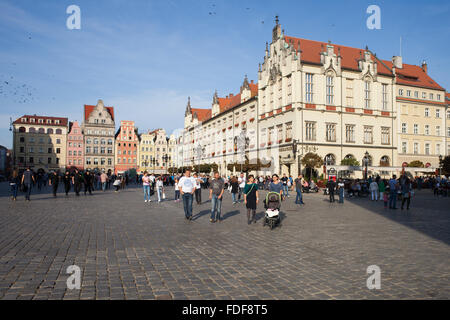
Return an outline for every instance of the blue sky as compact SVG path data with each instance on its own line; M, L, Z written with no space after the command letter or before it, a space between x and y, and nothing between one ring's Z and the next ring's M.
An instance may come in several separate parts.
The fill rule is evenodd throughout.
M24 114L63 116L82 121L84 104L95 104L100 97L106 105L115 107L117 127L119 120L135 120L141 132L154 128L163 127L169 132L183 127L184 112L188 95L194 107L210 107L215 88L223 96L238 91L245 75L256 81L258 65L264 56L265 42L270 41L276 13L280 16L280 22L287 35L363 48L367 45L384 60L399 54L399 40L402 36L402 56L405 63L420 64L422 60L427 59L429 73L443 87L450 88L449 65L448 61L450 26L449 20L450 4L446 1L285 1L217 0L211 1L87 0L0 0L0 144L11 147L12 134L8 131L10 116L14 119ZM366 26L366 7L376 3L381 9L381 30L369 30ZM66 9L71 3L81 7L81 30L68 30Z

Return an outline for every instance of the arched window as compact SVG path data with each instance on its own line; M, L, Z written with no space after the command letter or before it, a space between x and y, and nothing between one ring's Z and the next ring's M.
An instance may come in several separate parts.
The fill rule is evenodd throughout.
M36 131L37 130L33 127L32 127L30 128L29 129L29 133L35 133Z
M26 132L26 128L24 127L20 127L19 130L19 132L23 133Z
M56 129L55 133L56 131L56 134L62 134L62 130L60 129Z
M113 144L113 140L112 139L108 139L108 145L112 145Z
M53 134L54 133L53 129L49 128L48 130L47 128L47 134Z
M380 167L386 167L390 166L390 158L387 156L385 155L381 157L380 162Z
M334 154L327 154L324 159L324 164L327 166L331 166L336 164L336 156L335 158Z
M106 140L105 139L101 139L101 145L105 145L106 144Z
M348 154L343 158L346 159L355 159L354 155L350 154Z
M38 131L38 133L43 134L45 133L45 129L43 128L39 128Z

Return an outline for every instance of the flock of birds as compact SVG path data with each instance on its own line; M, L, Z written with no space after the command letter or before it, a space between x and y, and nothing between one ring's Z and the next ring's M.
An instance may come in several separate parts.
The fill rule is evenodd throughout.
M26 84L17 82L13 76L0 75L0 97L10 99L16 103L23 104L32 102L38 99L35 98L36 88Z
M209 15L212 16L217 14L215 10L216 9L216 5L214 4L212 4L212 7L210 12L209 10ZM247 7L244 9L248 11L251 9L248 7ZM261 21L262 24L264 24L264 21Z

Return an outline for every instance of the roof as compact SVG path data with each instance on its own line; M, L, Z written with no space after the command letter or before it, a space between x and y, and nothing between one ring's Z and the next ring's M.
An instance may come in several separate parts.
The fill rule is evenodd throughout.
M84 116L85 121L87 121L90 115L95 108L97 106L91 105L84 105L84 112L85 118ZM111 116L113 121L114 121L114 107L106 107L105 105L105 107Z
M401 68L396 68L396 82L400 84L421 87L440 90L445 90L441 86L434 81L422 68L421 66L407 64L403 63ZM390 69L393 66L392 61L388 61L382 60Z
M293 37L285 36L285 41L288 43L293 43L295 49L301 51L301 61L316 64L321 64L320 53L324 51L327 45L331 45L334 47L334 51L337 56L340 53L342 59L341 62L342 68L359 71L358 62L363 56L365 50L363 49L344 46L336 44L317 41ZM392 71L382 64L380 60L371 55L371 59L377 63L377 72L381 74L392 75Z
M224 98L218 98L220 113L221 113L241 104L241 93L238 93L240 94L234 95L230 94L230 95ZM248 83L251 93L251 98L255 97L258 93L258 84L256 84L252 82L253 83Z
M197 108L193 108L191 109L192 115L193 115L197 114L197 117L200 122L206 121L207 120L211 118L211 109L203 109Z
M68 125L68 118L58 117L41 116L33 115L23 115L23 116L17 119L12 123L15 124L29 124L43 126L62 126L67 127ZM39 123L38 120L40 119L44 119L43 123ZM59 124L55 124L55 120L59 120ZM20 119L24 119L22 118L26 118L26 121L24 122ZM35 122L31 122L31 119L35 119ZM47 119L51 121L51 123L47 123Z
M286 36L285 35L285 40L288 44L292 43L295 49L301 51L301 61L306 63L321 64L320 53L325 50L326 46L330 44L334 47L335 54L340 55L342 68L352 70L359 71L358 66L358 61L363 57L365 49L349 47L336 44ZM400 84L422 87L440 90L444 90L441 86L434 81L422 68L421 66L413 65L403 63L402 68L396 68L396 82ZM393 76L392 66L393 67L392 61L378 59L374 54L371 54L371 59L377 63L377 73L386 75Z

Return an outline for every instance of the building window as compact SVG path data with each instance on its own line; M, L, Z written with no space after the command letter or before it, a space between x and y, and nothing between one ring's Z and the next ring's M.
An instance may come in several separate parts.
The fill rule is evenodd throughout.
M440 126L436 126L436 135L439 136L441 135L440 128Z
M402 142L402 153L406 154L407 152L407 142Z
M346 79L346 105L349 107L353 107L353 80L351 79Z
M428 95L430 96L430 100L433 100L434 99L434 95L435 94L431 93Z
M388 89L388 85L386 84L382 84L382 108L383 110L387 110L388 108L388 95L387 91Z
M429 125L425 125L424 130L425 135L429 135L430 134L429 131Z
M407 123L402 123L401 128L402 133L406 134L407 132Z
M332 104L334 103L334 91L333 76L327 76L326 79L326 103L331 105Z
M354 143L355 141L355 125L346 125L346 142Z
M405 92L407 93L407 97L411 97L411 92L412 91L408 90Z
M309 141L315 141L316 139L316 123L314 122L306 122L305 129L306 127L306 140Z
M426 99L426 92L423 92L422 94L422 98L425 99Z
M86 158L86 165L91 165L91 158Z
M277 125L277 141L278 143L282 142L283 138L283 125L281 124L282 125Z
M440 150L441 152L440 148L440 144L436 144L436 154L439 155L440 155Z
M440 118L440 109L436 109L436 118Z
M326 140L331 142L335 142L336 140L336 124L326 124Z
M370 81L365 81L364 98L364 105L366 109L370 109Z
M324 164L327 166L332 166L336 164L336 159L334 155L333 154L329 154L325 156L324 160Z
M415 142L414 145L414 154L418 154L419 152L419 146L417 142Z
M381 143L385 145L391 144L390 143L390 128L388 127L381 127Z
M429 143L425 143L425 154L428 155L430 154L430 144Z
M372 144L373 142L373 127L371 126L364 126L364 143L368 144Z
M399 95L402 96L403 96L403 89L399 89Z
M416 91L415 90L414 95L415 98L419 98L419 93L420 92Z
M306 77L305 86L306 86L305 90L306 94L306 102L313 102L313 74L310 73L306 73Z
M286 140L291 140L292 138L292 122L288 122L287 124L286 122Z
M429 108L425 108L425 117L429 117Z
M418 124L414 124L414 132L413 130L414 134L418 134Z

